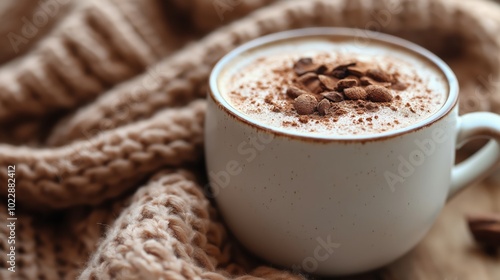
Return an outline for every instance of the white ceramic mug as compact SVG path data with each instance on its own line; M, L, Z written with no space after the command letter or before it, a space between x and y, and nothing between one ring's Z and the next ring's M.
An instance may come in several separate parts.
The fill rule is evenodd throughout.
M322 275L338 275L362 272L388 264L406 253L420 241L431 227L448 197L490 171L499 160L500 116L485 112L474 113L458 117L458 83L452 70L440 59L428 51L412 43L392 36L362 31L367 38L402 47L415 53L438 67L446 77L449 85L449 95L443 107L432 116L406 128L379 134L344 138L298 135L259 125L230 105L223 97L218 87L218 79L230 61L260 46L293 38L312 36L360 36L359 30L336 28L312 28L285 32L266 36L245 44L226 55L214 68L210 78L210 90L205 127L205 152L212 193L229 228L245 247L262 258L276 264ZM456 146L476 137L487 137L494 140L461 164L454 165Z

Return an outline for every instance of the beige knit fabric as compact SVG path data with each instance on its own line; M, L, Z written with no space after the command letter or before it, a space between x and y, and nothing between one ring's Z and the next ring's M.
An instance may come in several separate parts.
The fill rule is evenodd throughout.
M230 238L212 203L204 197L201 186L205 185L202 153L206 84L210 69L219 58L237 45L262 35L284 30L309 26L349 26L391 33L418 42L444 58L460 77L462 111L487 110L500 112L500 8L484 0L426 0L416 1L340 0L280 1L267 7L269 0L224 1L220 0L159 1L107 0L75 1L51 0L60 3L60 8L46 25L16 52L5 50L9 45L0 44L0 60L5 61L0 70L0 152L0 182L7 182L7 165L16 164L17 273L8 272L6 262L0 262L0 279L182 279L248 279L256 277L263 279L301 279L305 276L270 267L251 257ZM0 28L0 35L21 34L17 15L30 19L38 8L21 1L2 8L16 12L7 19L10 23ZM7 188L1 187L0 219L6 221ZM0 227L0 241L9 235L7 227ZM0 252L5 257L8 243L1 241Z

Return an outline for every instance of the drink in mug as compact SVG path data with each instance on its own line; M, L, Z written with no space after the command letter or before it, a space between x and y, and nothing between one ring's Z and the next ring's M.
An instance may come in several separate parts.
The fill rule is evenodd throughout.
M330 38L319 36L304 39L300 38L290 39L284 44L267 45L234 59L225 69L217 83L222 96L234 108L258 124L280 130L286 133L296 133L308 136L317 135L328 137L347 137L376 134L399 129L418 123L432 115L442 107L446 100L449 89L445 75L433 64L406 50L380 42L361 46L349 36ZM299 106L301 99L295 100L301 94L308 94L313 104L311 111L303 113L294 107ZM374 88L386 92L390 100L371 100L366 91ZM321 101L326 110L317 106Z
M358 273L385 265L406 253L426 234L449 196L489 171L499 158L500 117L490 113L474 113L458 118L458 84L454 75L447 65L431 53L411 43L391 36L352 29L330 28L316 28L290 31L271 35L249 42L226 55L216 66L211 74L205 135L206 155L211 191L226 222L233 233L250 251L270 262L316 274L331 275ZM496 139L461 165L454 166L455 147L476 135Z

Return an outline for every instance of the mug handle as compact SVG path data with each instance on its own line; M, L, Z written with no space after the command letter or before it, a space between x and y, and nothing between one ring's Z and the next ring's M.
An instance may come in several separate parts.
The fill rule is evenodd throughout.
M452 169L451 186L449 196L450 197L475 181L485 176L495 168L496 164L500 162L500 115L487 112L475 112L459 117L457 125L458 127L457 148L469 141L476 138L491 138L491 140L481 149L464 161L457 165Z

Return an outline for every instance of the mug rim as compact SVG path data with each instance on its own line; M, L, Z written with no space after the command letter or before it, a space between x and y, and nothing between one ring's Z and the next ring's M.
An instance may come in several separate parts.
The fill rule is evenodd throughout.
M388 34L361 29L354 28L332 27L315 27L309 28L296 29L269 34L249 41L237 47L229 52L220 59L213 68L209 77L209 83L208 98L211 98L217 106L222 109L225 113L241 122L257 129L266 131L275 135L302 140L308 140L318 142L365 142L382 140L399 136L416 131L429 126L440 120L452 112L458 102L459 87L457 78L449 66L439 57L423 47L404 39ZM362 135L325 135L313 134L305 135L268 125L258 123L235 108L223 97L219 89L217 80L221 72L227 64L240 55L255 48L282 40L322 36L350 36L354 38L358 36L360 31L364 34L361 37L399 47L419 55L426 59L441 71L445 78L448 84L448 93L445 104L438 110L430 116L411 125L402 128L390 130L385 132Z

